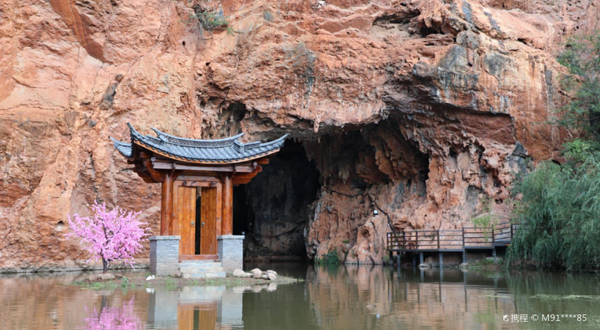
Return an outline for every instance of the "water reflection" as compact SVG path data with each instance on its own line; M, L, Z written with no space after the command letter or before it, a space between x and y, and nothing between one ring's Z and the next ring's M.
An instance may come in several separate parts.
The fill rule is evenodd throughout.
M589 329L600 328L600 288L595 275L579 274L574 275L546 273L466 272L456 269L434 270L404 269L398 272L385 267L343 266L332 268L301 265L271 265L279 274L305 278L304 282L292 284L233 287L218 286L198 287L186 287L172 290L162 287L152 287L130 290L96 291L65 285L76 279L74 275L14 277L0 277L0 329L127 329L131 328L168 329L398 329L406 328L417 329ZM560 323L541 322L515 323L502 319L516 314L587 314L587 321L579 322L563 318Z
M600 301L600 286L589 287L589 283L598 281L593 275L582 274L574 275L543 273L518 273L463 271L456 269L436 270L403 269L400 273L384 267L349 267L332 268L309 268L307 284L309 300L314 307L316 328L327 329L391 329L406 328L429 329L544 329L554 327L564 329L583 329L598 328L600 324L598 305ZM587 314L588 322L580 322L563 318L562 323L541 322L542 314ZM537 323L530 319L525 323L511 322L514 314L531 316L536 315L540 318Z
M184 287L173 291L163 288L151 289L148 304L148 318L147 327L151 329L178 329L182 330L201 329L213 329L218 328L223 329L244 328L243 314L243 301L244 293L250 293L257 294L263 292L275 292L279 286L275 283L270 284L232 287L221 286L193 287Z
M217 324L224 324L233 327L243 327L242 314L242 296L245 288L227 288L223 286L211 286L209 287L185 287L175 291L170 291L164 288L157 289L150 295L148 309L148 327L154 329L214 329Z
M113 330L133 330L142 329L140 318L134 314L134 298L123 304L120 308L109 306L107 306L106 299L103 298L101 307L99 311L94 307L85 320L86 324L82 329L93 330L104 330L108 329Z
M94 316L94 309L96 312L96 316L108 306L122 306L132 301L134 314L140 317L138 310L147 305L147 293L137 290L132 290L125 292L120 290L106 291L95 291L68 285L86 277L90 274L78 274L68 273L66 274L13 275L0 275L0 329L85 329L90 328L88 324Z

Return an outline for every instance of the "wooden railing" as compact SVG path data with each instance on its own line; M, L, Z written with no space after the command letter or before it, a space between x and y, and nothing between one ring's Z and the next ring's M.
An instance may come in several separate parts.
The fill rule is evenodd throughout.
M508 222L504 222L488 227L465 227L461 229L447 230L417 230L411 231L391 232L387 234L387 250L459 250L465 247L488 247L510 243L519 225Z

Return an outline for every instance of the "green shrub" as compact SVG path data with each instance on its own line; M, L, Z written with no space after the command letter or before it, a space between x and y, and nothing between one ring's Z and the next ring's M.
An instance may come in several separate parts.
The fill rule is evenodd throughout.
M235 30L234 30L232 26L228 26L226 29L227 34L231 36L233 36L237 33L239 32Z
M129 287L130 283L128 278L127 277L123 277L123 278L120 284L120 287L125 290Z
M75 282L71 283L71 284L79 286L83 288L88 288L94 290L108 290L108 291L116 289L117 285L114 281L109 281L105 282L91 282L93 283L85 282Z
M342 263L342 262L338 255L337 251L338 250L334 248L334 249L330 251L326 254L321 257L323 258L315 258L315 263L319 264L320 265L338 265Z
M390 257L388 255L384 255L382 259L382 261L384 265L388 265L392 264L391 261Z
M202 23L204 28L210 31L211 31L218 27L228 27L229 23L227 19L223 16L219 16L213 13L203 12L199 17Z
M166 285L167 290L175 290L177 287L177 283L174 279L169 277L170 278L166 278L165 283L165 287Z
M191 18L197 19L200 23L203 29L208 31L212 31L218 28L226 29L231 26L227 18L221 13L223 12L217 13L210 11L206 10L200 6L196 5L193 8L194 12L189 14Z

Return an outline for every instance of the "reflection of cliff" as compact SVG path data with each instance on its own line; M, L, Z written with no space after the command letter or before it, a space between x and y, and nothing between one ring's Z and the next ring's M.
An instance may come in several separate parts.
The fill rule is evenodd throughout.
M376 328L387 329L410 328L451 329L496 329L502 321L502 315L514 312L514 298L508 291L505 280L501 278L482 278L465 274L457 270L444 270L441 282L439 273L434 271L404 270L399 278L397 272L392 273L389 268L379 267L352 267L324 268L320 267L309 269L307 282L309 299L314 309L318 325L324 329L369 329ZM482 293L482 286L489 290L489 295Z

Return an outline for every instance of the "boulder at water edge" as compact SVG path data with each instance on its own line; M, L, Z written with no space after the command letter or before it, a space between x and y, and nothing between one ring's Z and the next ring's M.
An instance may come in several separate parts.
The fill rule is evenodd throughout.
M251 272L254 278L257 279L261 279L262 277L262 271L260 269L256 268L252 270L251 271Z
M233 271L233 275L234 277L245 278L252 277L253 275L254 274L244 272L244 271L240 269L236 269Z

